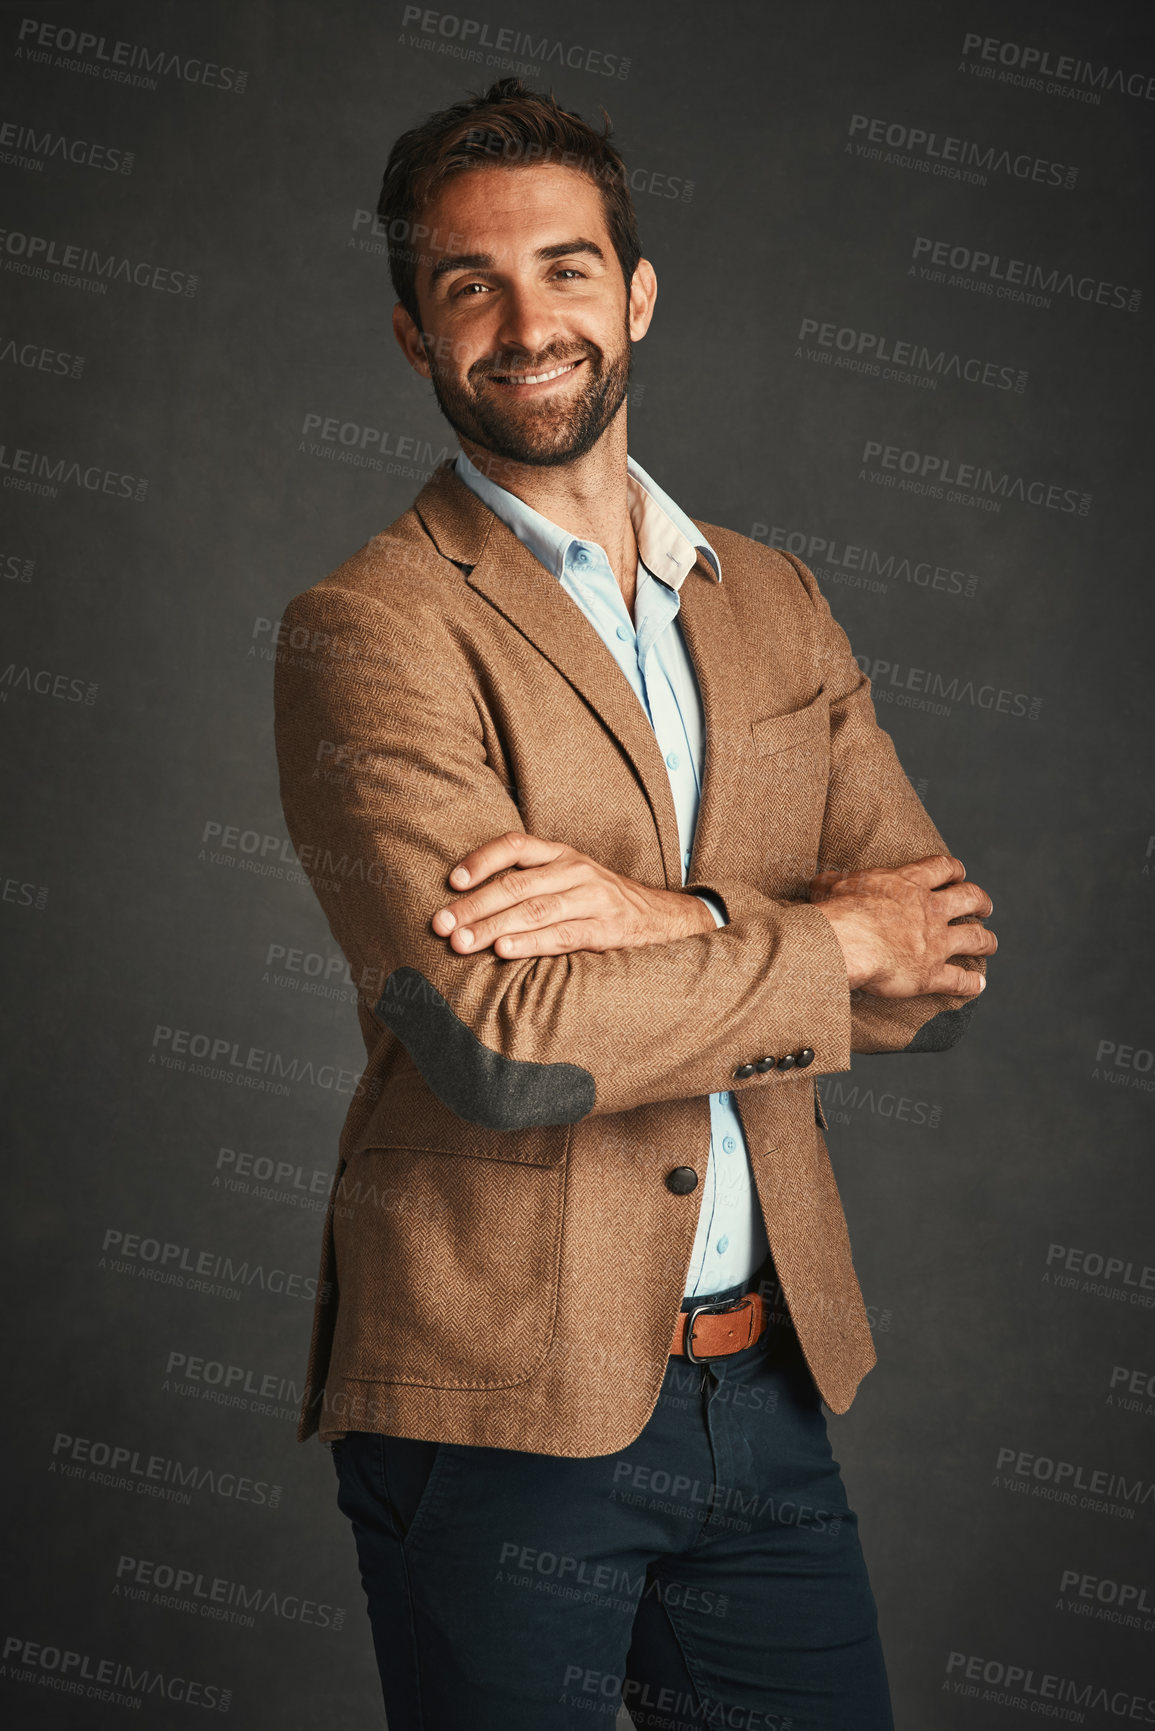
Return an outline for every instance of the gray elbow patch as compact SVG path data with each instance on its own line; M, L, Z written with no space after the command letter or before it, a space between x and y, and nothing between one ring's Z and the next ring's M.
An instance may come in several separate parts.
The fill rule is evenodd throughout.
M374 1013L401 1041L427 1085L457 1116L484 1127L502 1131L576 1122L593 1110L596 1092L593 1075L580 1065L513 1060L484 1045L419 970L405 966L390 973Z
M976 1000L971 1000L956 1009L940 1012L919 1028L913 1039L903 1050L910 1052L934 1052L946 1050L955 1045L965 1034Z

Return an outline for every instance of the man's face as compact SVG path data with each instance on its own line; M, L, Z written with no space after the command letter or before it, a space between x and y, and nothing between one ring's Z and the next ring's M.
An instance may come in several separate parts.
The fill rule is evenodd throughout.
M631 342L644 334L652 307L652 271L647 264L635 274L635 291L630 297L607 229L597 186L577 170L550 166L470 169L452 178L421 217L435 235L450 237L450 247L423 255L416 274L424 344L402 308L394 314L395 329L413 364L431 379L439 405L458 437L513 462L546 467L571 462L591 449L621 409L630 376Z

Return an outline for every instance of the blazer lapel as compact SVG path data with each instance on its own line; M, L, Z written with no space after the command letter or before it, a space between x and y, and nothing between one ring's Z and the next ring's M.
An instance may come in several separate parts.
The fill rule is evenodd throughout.
M668 886L677 887L683 880L677 820L665 764L653 730L635 694L594 627L553 576L498 517L457 476L450 462L443 462L419 494L414 507L441 553L465 568L466 580L547 658L613 734L648 799L658 834ZM680 618L701 689L707 729L706 766L691 867L695 867L714 829L722 833L735 724L734 705L739 689L738 635L726 600L707 561L701 553L679 590Z
M757 798L759 788L745 785L751 740L747 678L741 637L733 616L724 568L721 583L701 551L680 587L678 617L699 684L705 720L706 741L701 796L687 881L727 873L726 835L745 799ZM696 524L707 539L705 526Z

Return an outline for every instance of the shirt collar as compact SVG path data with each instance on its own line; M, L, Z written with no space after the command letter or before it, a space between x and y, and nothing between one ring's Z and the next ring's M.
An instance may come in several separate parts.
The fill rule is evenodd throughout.
M720 558L692 521L632 457L627 456L627 487L628 505L642 563L656 576L676 591L695 562L697 548L701 550L713 566L716 581L721 581ZM502 519L555 577L562 577L570 550L579 540L478 470L463 451L457 452L456 469L463 481Z

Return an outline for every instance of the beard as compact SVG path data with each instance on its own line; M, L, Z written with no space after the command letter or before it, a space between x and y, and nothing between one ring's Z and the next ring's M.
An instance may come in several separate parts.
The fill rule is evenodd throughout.
M438 366L432 346L428 351L434 392L441 411L459 438L466 438L496 456L528 466L559 466L583 457L596 444L617 413L625 397L631 372L633 350L626 324L624 345L612 355L588 343L581 351L562 352L560 345L553 345L528 361L518 358L515 370L534 373L581 358L585 363L579 392L564 399L502 399L481 382L491 373L514 370L491 358L476 364L464 379Z

